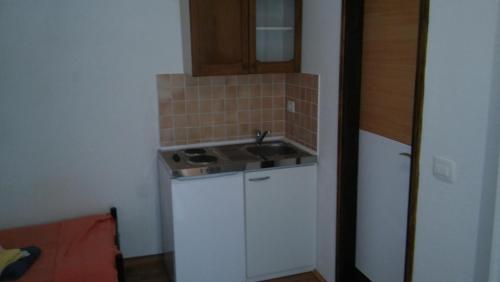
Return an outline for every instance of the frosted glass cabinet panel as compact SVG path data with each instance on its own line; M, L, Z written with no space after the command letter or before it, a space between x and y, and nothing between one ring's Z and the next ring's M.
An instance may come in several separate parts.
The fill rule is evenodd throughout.
M270 62L289 61L294 59L295 29L295 0L256 0L256 60L263 62Z
M302 0L250 0L250 52L251 72L258 73L281 72L300 72L300 49Z

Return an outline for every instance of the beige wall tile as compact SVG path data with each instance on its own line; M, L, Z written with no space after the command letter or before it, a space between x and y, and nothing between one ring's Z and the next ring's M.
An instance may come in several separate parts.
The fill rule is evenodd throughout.
M174 129L164 129L160 130L160 135L162 142L168 143L171 144L174 142Z
M186 74L185 79L185 83L186 87L193 86L197 86L198 84L198 79L197 77L187 76Z
M263 96L272 96L273 94L273 88L272 84L267 84L269 85L262 85L261 90L262 97Z
M185 92L185 88L173 88L171 89L172 95L173 100L185 100L185 95L184 90Z
M286 89L285 84L273 84L272 87L272 95L275 96L280 97L284 97L285 95L285 91Z
M172 116L160 116L160 129L170 129L174 127L174 121Z
M185 114L186 110L186 105L185 101L174 101L173 104L173 111L175 115L184 114Z
M189 127L198 127L200 123L199 120L199 114L195 113L197 114L190 114L186 115L186 126Z
M250 121L250 112L248 111L239 111L238 114L238 123L240 124L245 123L249 123Z
M279 108L285 108L285 97L274 97L273 100L273 107L274 109Z
M184 92L185 94L185 99L188 100L198 100L198 86L189 86L191 87L186 87Z
M262 111L260 110L254 110L250 111L250 122L253 123L261 123L262 121Z
M215 126L213 129L214 142L215 141L220 141L225 140L227 135L226 132L226 127L224 126Z
M177 141L186 141L187 135L187 129L182 127L183 128L175 128L174 131L174 140Z
M236 86L226 86L225 93L225 98L228 99L237 98L238 96L238 87Z
M228 124L237 124L238 122L238 112L234 111L235 112L226 112L225 115L225 123Z
M250 136L251 132L250 125L248 124L239 124L238 131L238 136L243 137Z
M186 108L186 113L189 114L195 114L199 113L199 101L197 100L189 100L188 102L187 100L185 104Z
M283 109L274 109L273 112L273 120L277 121L280 120L285 120L285 110Z
M238 84L240 85L244 85L249 84L249 76L247 75L239 75L237 76L238 80Z
M170 75L170 87L185 87L185 75L181 74L174 74Z
M200 129L197 127L193 128L189 128L188 127L187 132L188 130L187 135L188 140L200 140Z
M285 74L273 74L272 77L272 82L275 83L285 83L286 79Z
M227 112L233 112L237 111L237 100L235 99L226 99L224 102L224 110Z
M225 126L226 130L226 133L228 137L234 137L238 136L238 125L227 125Z
M199 102L199 112L202 113L211 113L212 111L212 101L210 100L202 101L204 100L200 101Z
M225 97L225 86L213 86L212 89L212 99L224 99Z
M210 77L212 85L225 85L226 80L225 77L226 76L212 76L214 77Z
M201 127L200 130L200 140L203 141L209 141L213 139L213 127L211 126L207 126L209 127Z
M201 85L206 86L211 86L211 77L198 77L198 85L203 86Z
M215 112L223 112L225 107L224 106L224 99L218 99L216 100L212 100L212 110Z
M237 106L238 110L246 110L250 109L250 99L246 98L239 98L237 102Z
M249 88L250 94L249 96L254 98L261 97L261 85L250 85Z
M251 74L253 75L248 75L248 78L249 84L261 84L262 82L262 75L260 74Z
M226 85L230 85L233 86L238 85L238 77L236 76L226 76L225 79L225 83Z
M202 100L207 100L212 99L212 87L210 86L199 86L198 91L199 99Z
M262 109L262 98L258 97L260 98L251 98L250 101L250 108L253 109L260 109L258 110Z
M221 125L225 124L225 116L223 112L219 113L214 113L212 117L213 119L213 124L216 125Z
M213 125L213 115L210 113L206 114L206 113L204 114L200 114L199 117L200 118L199 122L200 126L209 126Z
M187 126L187 117L184 115L179 115L177 116L173 116L174 122L174 128L176 129L183 128Z
M240 85L238 88L238 95L237 93L238 98L248 98L250 95L250 86L248 85Z
M263 74L262 77L262 83L267 84L269 84L273 82L273 75L271 74Z
M272 109L273 105L273 98L271 97L263 97L262 102L262 108L265 109Z
M262 118L264 122L272 122L273 118L273 110L271 109L267 110L263 110L262 113Z
M159 104L159 114L162 115L171 115L174 113L173 110L173 105L171 100L166 100L168 101L160 101Z

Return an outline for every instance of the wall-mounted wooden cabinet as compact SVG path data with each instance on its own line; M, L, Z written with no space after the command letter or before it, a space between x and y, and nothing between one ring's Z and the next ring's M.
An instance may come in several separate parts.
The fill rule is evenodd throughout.
M301 22L302 0L181 0L181 8L184 64L185 72L196 76L258 73L269 73L300 72L301 48Z

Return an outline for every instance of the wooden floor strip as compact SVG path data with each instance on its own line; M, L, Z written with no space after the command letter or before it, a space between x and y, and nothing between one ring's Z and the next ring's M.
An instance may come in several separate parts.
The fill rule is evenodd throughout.
M154 256L149 256L127 259L125 261L125 276L127 282L169 282L167 272L163 263L161 254ZM266 282L326 282L320 274L315 271L286 277L269 280Z

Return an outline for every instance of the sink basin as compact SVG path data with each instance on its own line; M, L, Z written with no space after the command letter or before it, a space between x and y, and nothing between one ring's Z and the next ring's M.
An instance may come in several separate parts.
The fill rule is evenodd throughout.
M296 154L297 150L290 146L286 144L282 143L278 143L274 144L254 145L253 146L247 147L246 150L250 153L257 156L269 157L279 155L285 156L288 155Z

